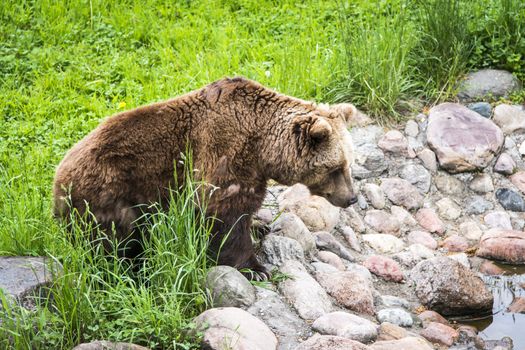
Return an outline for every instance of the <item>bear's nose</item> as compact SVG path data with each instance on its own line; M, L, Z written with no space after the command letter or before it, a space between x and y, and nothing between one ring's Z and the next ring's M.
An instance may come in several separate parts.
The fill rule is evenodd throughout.
M349 198L347 202L347 207L356 203L357 203L358 199L357 200L357 196L353 196Z

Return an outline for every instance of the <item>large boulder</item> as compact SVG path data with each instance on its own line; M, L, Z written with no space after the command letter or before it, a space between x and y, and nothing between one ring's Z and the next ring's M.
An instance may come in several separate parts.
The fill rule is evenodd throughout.
M496 260L504 261L508 263L519 264L525 263L525 232L510 230L493 229L488 231L481 237L477 254L478 256Z
M449 103L444 103L430 109L427 133L427 142L436 154L441 167L453 173L478 170L484 169L500 151L504 141L503 132L491 121L459 104Z
M431 309L445 315L465 315L474 314L491 310L493 303L493 297L490 291L488 290L483 281L470 270L460 263L448 257L437 257L420 262L412 269L410 277L415 287L416 294L422 304Z
M519 80L509 72L504 70L486 69L482 69L468 74L466 78L461 85L458 94L459 99L464 102L479 100L489 96L495 98L508 96L509 93L520 88Z

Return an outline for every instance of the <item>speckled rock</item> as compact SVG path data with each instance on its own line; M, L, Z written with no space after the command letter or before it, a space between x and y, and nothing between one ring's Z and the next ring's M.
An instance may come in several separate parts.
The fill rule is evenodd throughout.
M495 207L493 203L480 196L474 195L476 196L471 196L466 198L464 202L465 203L464 208L464 213L470 215L477 215L485 213L487 210L491 210Z
M402 207L401 207L393 205L391 207L391 212L394 217L401 223L401 229L402 231L406 231L410 229L410 227L413 227L417 225L417 222L413 217L407 210Z
M211 268L208 272L206 279L205 286L209 290L215 307L239 307L252 305L256 300L255 290L252 284L235 268L228 266L217 266Z
M431 183L431 176L427 169L423 166L418 164L408 163L401 169L400 173L400 177L406 180L416 187L420 192L425 193L429 191Z
M288 260L293 260L304 261L304 253L300 244L300 243L293 239L286 237L270 234L263 240L262 247L262 255L267 262L273 265L278 266Z
M363 343L367 343L373 341L377 338L377 333L378 325L364 318L345 312L338 311L323 315L312 324L312 328L316 331L322 334L339 336L355 340Z
M434 177L434 183L439 190L443 193L447 195L455 195L464 191L464 184L459 180L453 176L445 173L440 173Z
M525 193L525 171L520 171L518 172L517 172L510 177L512 183L523 193Z
M388 281L399 282L403 281L404 277L403 273L398 263L389 257L377 255L372 255L365 260L363 264L370 272Z
M403 179L397 178L387 178L382 180L381 188L392 203L402 206L409 210L414 209L420 208L422 205L423 199L421 195L417 189L407 181Z
M422 322L425 328L428 324L437 322L445 325L449 325L449 322L442 316L438 313L434 311L430 310L426 310L424 311L418 315L418 317Z
M389 308L378 311L377 316L378 321L383 322L388 322L399 326L406 327L411 327L413 324L413 320L411 314L406 311L402 309L398 308Z
M343 226L340 230L341 234L350 247L352 249L358 252L361 252L361 246L358 238L357 235L353 229L349 226Z

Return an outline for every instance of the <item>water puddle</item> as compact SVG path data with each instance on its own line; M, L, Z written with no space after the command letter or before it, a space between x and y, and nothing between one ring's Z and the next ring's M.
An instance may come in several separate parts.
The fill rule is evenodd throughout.
M520 296L525 298L525 265L516 266L512 265L496 264L505 271L505 275L493 276L482 276L485 283L492 291L494 296L493 315L470 320L463 320L459 323L475 326L479 331L480 337L484 339L500 339L505 336L512 338L514 345L514 349L525 349L525 314L507 312L507 308L512 302L514 298Z

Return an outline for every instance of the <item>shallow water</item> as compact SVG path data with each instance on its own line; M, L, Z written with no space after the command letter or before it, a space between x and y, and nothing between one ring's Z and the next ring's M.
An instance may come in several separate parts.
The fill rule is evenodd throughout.
M459 323L475 326L479 331L479 335L484 339L500 339L505 336L512 338L515 350L520 350L525 349L525 314L507 312L507 308L512 302L514 298L520 296L525 297L525 265L509 265L499 264L497 265L506 271L504 275L496 276L482 276L485 283L492 291L494 296L493 315L481 318L470 320L463 320Z

